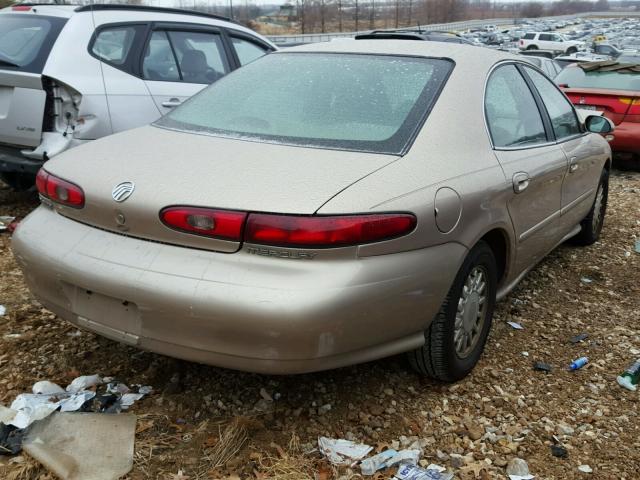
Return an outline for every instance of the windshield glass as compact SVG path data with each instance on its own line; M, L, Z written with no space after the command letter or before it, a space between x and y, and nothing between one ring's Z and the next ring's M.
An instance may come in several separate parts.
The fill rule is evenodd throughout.
M1 14L0 19L0 69L20 70L35 73L41 73L44 64L53 44L66 20L62 18L17 14Z
M397 56L314 53L278 53L268 55L223 78L157 122L159 126L208 134L275 143L397 154L403 151L431 108L453 65L448 60Z
M640 74L636 73L623 73L600 71L596 71L586 72L579 67L568 67L561 71L554 80L557 84L567 88L589 88L613 90L619 90L640 91Z

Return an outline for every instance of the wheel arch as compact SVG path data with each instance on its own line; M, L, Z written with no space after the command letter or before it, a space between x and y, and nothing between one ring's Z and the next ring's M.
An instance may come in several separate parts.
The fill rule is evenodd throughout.
M497 271L498 275L498 288L501 286L508 276L510 262L513 254L512 251L513 249L508 232L504 228L494 227L483 234L476 242L483 241L488 244L492 251L496 260Z

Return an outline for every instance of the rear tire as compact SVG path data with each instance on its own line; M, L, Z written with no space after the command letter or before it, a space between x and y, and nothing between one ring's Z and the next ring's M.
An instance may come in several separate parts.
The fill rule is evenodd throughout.
M451 287L438 313L425 333L425 345L408 353L409 362L416 371L422 374L444 382L454 382L465 377L476 365L483 351L490 329L496 299L497 281L497 269L495 256L487 243L480 241L469 253L459 270ZM485 285L481 288L480 284L475 285L476 281Z
M538 50L538 47L535 45L531 45L527 47L527 50Z
M607 169L603 169L598 185L595 200L588 214L581 222L581 230L571 241L577 245L586 246L591 245L598 240L603 226L606 211L608 196L609 173Z
M566 50L566 54L570 55L576 53L578 51L576 47L571 47Z
M35 185L35 175L31 174L24 173L10 172L0 173L0 181L5 183L15 191L24 191L28 190Z

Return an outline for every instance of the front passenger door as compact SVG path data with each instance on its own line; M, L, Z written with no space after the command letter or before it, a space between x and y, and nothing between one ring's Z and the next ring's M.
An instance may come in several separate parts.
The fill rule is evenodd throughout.
M218 30L195 28L191 29L156 28L149 38L142 61L142 74L151 95L163 115L167 113L205 87L226 75L231 69L224 41Z
M558 230L561 204L562 181L567 168L567 161L562 149L551 141L549 127L545 122L529 85L515 64L505 64L494 70L487 83L485 98L485 107L487 123L491 136L495 154L502 167L508 182L506 201L515 231L517 247L516 258L516 268L518 273L541 259L557 242L560 234Z
M573 106L555 84L533 69L525 66L527 73L541 97L549 116L556 140L560 145L568 160L568 168L563 182L562 193L562 214L567 219L564 223L570 227L578 223L587 213L593 201L600 176L602 152L593 144L579 122L577 115Z

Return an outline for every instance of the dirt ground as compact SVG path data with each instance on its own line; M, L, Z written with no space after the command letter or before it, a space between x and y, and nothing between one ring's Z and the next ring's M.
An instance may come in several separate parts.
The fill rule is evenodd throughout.
M423 464L438 463L455 472L457 478L506 478L505 466L514 456L526 460L535 479L640 479L640 392L629 392L616 385L615 377L640 355L640 255L633 248L640 235L640 173L613 172L607 217L601 241L588 249L562 245L537 267L498 308L485 354L471 376L454 385L439 384L413 374L402 356L327 372L287 377L272 377L238 372L184 362L141 351L77 330L39 306L31 297L11 253L10 234L0 232L0 302L8 311L0 319L0 403L8 406L18 393L30 391L32 383L45 378L65 386L75 375L99 373L132 384L152 385L156 391L131 407L138 416L134 467L127 479L303 479L360 478L358 469L333 470L315 450L318 435L358 440L381 450L388 446L421 445ZM25 455L0 458L0 479L52 479L52 475ZM34 194L17 194L0 185L0 215L24 216L38 204ZM590 364L572 373L565 366L579 356L589 356ZM567 458L553 457L550 446L556 441L568 450ZM546 361L554 367L550 374L532 370L534 361ZM589 338L574 345L569 339L582 332ZM519 322L525 329L513 330L506 321ZM374 477L381 480L392 477L392 469ZM589 465L593 473L580 473L579 465Z

